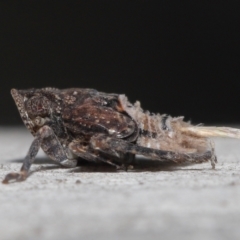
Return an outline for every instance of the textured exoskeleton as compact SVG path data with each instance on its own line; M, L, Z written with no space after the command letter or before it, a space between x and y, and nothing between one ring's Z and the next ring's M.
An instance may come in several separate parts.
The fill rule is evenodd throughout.
M90 89L73 88L60 90L55 88L20 90L12 89L11 93L25 125L31 132L34 137L32 144L26 157L19 173L9 173L2 182L7 183L10 181L20 181L26 179L30 168L40 147L53 160L65 167L76 167L79 157L91 161L100 161L108 163L117 167L123 165L127 168L133 161L136 154L144 155L151 160L166 161L181 163L187 162L198 163L210 161L214 169L216 161L213 147L208 137L215 136L223 136L239 138L240 134L238 129L226 128L195 126L183 121L183 117L173 118L167 115L151 114L147 111L143 111L139 102L131 104L125 95L109 94Z

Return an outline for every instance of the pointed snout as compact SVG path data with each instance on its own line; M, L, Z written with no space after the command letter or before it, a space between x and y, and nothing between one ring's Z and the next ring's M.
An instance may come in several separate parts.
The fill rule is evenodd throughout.
M13 88L13 90L12 88L10 92L12 96L17 94L18 92L18 90Z

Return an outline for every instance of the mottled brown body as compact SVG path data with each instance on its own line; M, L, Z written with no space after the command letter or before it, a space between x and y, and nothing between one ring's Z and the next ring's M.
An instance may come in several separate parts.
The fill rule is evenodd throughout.
M133 160L136 154L144 155L152 160L166 161L170 161L178 163L187 162L199 163L210 160L213 167L215 166L216 158L214 154L214 150L206 134L202 133L205 128L198 132L198 126L193 126L189 123L183 121L183 117L173 118L167 115L151 114L140 107L140 103L131 104L125 95L111 94L102 93L92 89L86 89L74 88L61 90L53 88L19 90L13 89L11 92L24 123L31 132L35 138L24 161L20 173L11 173L7 175L3 182L24 180L27 176L31 165L40 147L53 160L66 167L72 167L76 166L78 159L83 158L90 161L102 161L118 167L122 165L128 167L129 164L134 164Z

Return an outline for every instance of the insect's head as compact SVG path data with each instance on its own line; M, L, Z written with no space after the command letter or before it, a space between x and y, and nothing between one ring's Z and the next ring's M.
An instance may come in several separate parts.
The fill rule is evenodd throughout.
M53 94L58 90L56 89L46 88L44 89L38 89L20 90L12 89L11 92L13 98L16 104L21 117L23 121L26 126L31 132L34 136L37 130L42 126L43 126L47 119L52 115L56 105L57 105L57 94Z

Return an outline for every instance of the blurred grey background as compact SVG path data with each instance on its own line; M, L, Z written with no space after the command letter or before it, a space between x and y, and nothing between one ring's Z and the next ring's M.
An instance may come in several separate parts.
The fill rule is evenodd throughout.
M126 93L131 101L140 100L144 108L154 112L167 113L173 116L183 115L194 123L229 123L234 124L240 122L239 99L240 59L239 34L240 14L240 1L135 1L89 1L0 1L0 61L1 98L0 105L1 113L0 124L20 124L21 121L10 95L10 88L36 88L50 86L61 88L74 87L94 88L107 92Z

